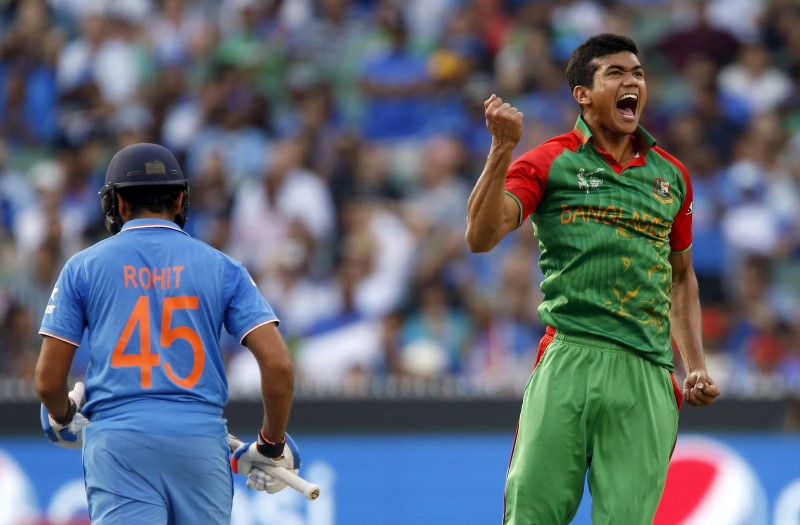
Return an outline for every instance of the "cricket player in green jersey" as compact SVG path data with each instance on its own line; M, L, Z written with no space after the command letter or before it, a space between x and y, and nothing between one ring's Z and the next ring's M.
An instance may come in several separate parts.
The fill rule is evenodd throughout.
M646 83L636 44L628 37L606 34L592 37L575 49L567 67L567 79L581 111L574 129L512 159L513 151L522 136L523 113L493 94L485 103L485 117L492 141L487 161L468 201L467 245L474 252L488 251L530 217L540 248L543 300L538 313L548 327L525 391L506 481L504 523L508 525L553 525L569 523L578 509L587 475L592 499L593 525L651 525L659 502L677 433L678 413L683 399L694 407L712 404L721 392L707 372L702 349L699 292L691 260L692 186L685 166L662 149L638 123L647 98ZM686 374L682 392L674 381L671 336L678 345Z

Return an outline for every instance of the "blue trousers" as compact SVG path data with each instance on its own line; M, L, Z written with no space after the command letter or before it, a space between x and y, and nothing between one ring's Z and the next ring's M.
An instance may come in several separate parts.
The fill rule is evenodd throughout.
M136 431L103 429L103 424L92 423L86 427L84 437L83 460L84 476L92 525L125 525L136 524L180 525L187 524L230 525L233 491L232 475L229 464L227 443L224 435L210 437L155 435Z

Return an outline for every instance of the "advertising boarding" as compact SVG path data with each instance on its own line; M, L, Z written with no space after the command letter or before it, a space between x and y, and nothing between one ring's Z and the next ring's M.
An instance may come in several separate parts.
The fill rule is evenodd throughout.
M481 525L501 522L505 470L513 436L502 434L406 435L294 435L303 455L302 476L321 486L322 494L312 502L289 488L274 496L248 490L236 475L232 525L355 525L364 524ZM653 525L800 525L800 435L760 434L735 434L703 435L682 435L675 449L664 495ZM88 525L80 451L57 448L40 435L27 438L0 438L0 525ZM587 490L573 524L591 524L590 498Z

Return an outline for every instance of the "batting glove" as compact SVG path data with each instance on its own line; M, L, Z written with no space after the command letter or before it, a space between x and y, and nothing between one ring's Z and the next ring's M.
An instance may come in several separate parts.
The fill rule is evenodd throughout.
M243 444L234 451L231 458L231 466L234 473L247 476L246 486L251 489L273 494L285 489L286 484L269 475L264 467L272 466L285 468L297 474L301 465L301 459L299 450L289 434L285 434L284 441L280 443L270 443L260 431L257 441Z
M250 489L258 491L264 491L271 494L277 492L283 488L278 485L283 484L278 480L257 467L253 467L247 477L246 486Z
M44 405L40 405L40 421L45 436L53 443L63 448L76 449L82 447L82 430L90 421L79 412L85 401L85 388L83 382L77 382L73 390L68 393L69 404L70 408L65 418L58 422L50 415Z

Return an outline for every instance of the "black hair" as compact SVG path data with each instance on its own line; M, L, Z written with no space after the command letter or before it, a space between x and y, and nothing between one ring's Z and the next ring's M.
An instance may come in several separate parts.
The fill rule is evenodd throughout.
M184 191L184 187L174 186L131 186L116 189L119 194L131 208L131 214L135 215L142 210L146 210L155 213L161 213L165 211L172 211L180 193Z
M638 48L634 41L626 36L607 33L592 36L574 50L568 62L566 73L571 91L577 86L583 86L589 88L593 87L593 78L598 66L594 59L626 51L638 56Z

